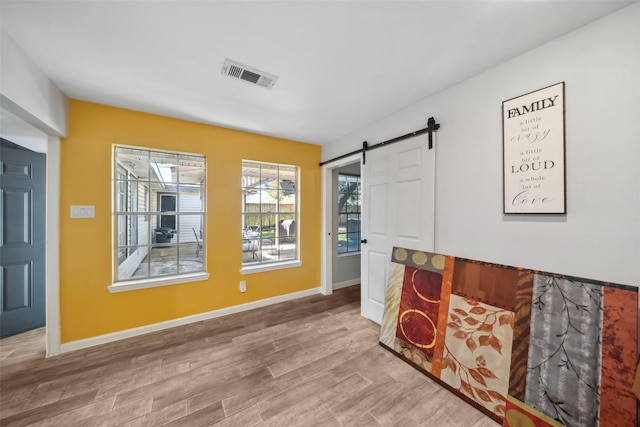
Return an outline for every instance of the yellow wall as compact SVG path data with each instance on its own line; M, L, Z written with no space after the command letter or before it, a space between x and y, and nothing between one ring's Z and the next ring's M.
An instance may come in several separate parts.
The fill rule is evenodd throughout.
M321 147L312 145L79 101L71 100L69 104L68 138L61 142L61 225L60 264L61 323L63 343L146 325L320 286L320 262L321 190L320 169ZM206 264L211 277L205 281L111 294L107 288L112 282L112 152L114 144L205 154L207 162ZM300 245L301 267L241 276L241 241L239 233L241 229L241 159L298 165L300 169ZM70 219L70 205L95 205L94 219ZM239 293L239 280L247 280L247 293Z

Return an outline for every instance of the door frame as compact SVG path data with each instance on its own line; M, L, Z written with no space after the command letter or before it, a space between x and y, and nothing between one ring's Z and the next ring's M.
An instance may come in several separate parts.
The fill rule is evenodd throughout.
M46 156L46 248L45 258L46 268L46 281L45 285L46 299L46 323L45 327L46 341L46 357L51 357L61 353L60 291L60 208L60 138L56 136L48 136Z
M329 164L323 165L321 174L322 184L322 192L321 241L322 245L321 254L321 279L320 292L324 295L330 295L333 291L333 237L331 234L333 231L333 201L335 197L335 190L333 187L333 171L344 166L357 162L361 162L362 157L359 153L354 155L337 160Z
M60 291L60 176L61 138L59 134L55 136L55 130L9 101L2 95L0 113L3 122L2 137L20 146L46 155L45 211L45 338L45 347L46 357L54 356L61 353Z

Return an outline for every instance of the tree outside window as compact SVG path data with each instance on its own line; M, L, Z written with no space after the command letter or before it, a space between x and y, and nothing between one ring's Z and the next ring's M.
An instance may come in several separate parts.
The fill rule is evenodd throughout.
M361 235L361 186L360 177L355 175L342 174L338 174L338 253L341 254L355 252L359 252L361 249L360 245Z

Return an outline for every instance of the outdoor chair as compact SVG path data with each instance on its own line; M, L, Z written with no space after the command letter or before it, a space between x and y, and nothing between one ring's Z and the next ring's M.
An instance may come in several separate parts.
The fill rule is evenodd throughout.
M203 244L201 239L202 235L201 236L202 230L198 231L194 228L192 228L196 239L197 244L196 253L196 257L200 257L199 256L200 251L203 249Z

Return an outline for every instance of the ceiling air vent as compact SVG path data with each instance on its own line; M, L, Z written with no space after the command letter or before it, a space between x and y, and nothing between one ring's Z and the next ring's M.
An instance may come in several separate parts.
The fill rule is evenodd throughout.
M275 84L278 79L278 77L241 64L226 58L221 71L221 74L237 79L242 80L248 83L262 87L266 89L271 89Z

